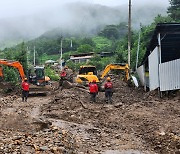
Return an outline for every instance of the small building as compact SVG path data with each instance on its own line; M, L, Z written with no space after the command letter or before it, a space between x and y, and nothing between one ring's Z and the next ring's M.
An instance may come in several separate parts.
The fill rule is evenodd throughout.
M45 65L52 65L57 61L51 60L47 60L46 62L45 60Z
M114 55L114 53L110 52L103 52L97 53L91 52L89 53L84 53L74 54L70 55L70 60L71 60L75 63L82 63L82 62L86 63L92 58L96 55L100 56L101 58L104 57L110 57Z
M112 52L102 52L98 54L102 57L110 57L114 55L114 53Z
M162 24L157 24L153 35L142 62L140 67L136 70L139 76L141 82L144 87L149 87L150 91L152 90L159 89L160 92L164 91L175 90L180 89L180 23L160 23Z
M86 63L92 58L94 57L94 52L89 52L91 53L83 53L70 55L70 60L71 60L75 63L84 63L82 62Z

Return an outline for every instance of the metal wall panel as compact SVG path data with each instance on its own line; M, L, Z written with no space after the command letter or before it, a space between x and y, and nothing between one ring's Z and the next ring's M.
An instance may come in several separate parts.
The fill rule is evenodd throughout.
M158 49L157 46L149 56L148 58L149 62L149 85L150 91L153 90L157 89L159 86L159 60Z
M174 60L169 62L163 63L159 65L160 79L160 91L164 91L171 90L180 89L180 59L176 59L178 60Z
M138 66L137 73L138 75L142 86L143 85L144 87L145 81L144 77L145 75L144 65L143 65L139 67Z

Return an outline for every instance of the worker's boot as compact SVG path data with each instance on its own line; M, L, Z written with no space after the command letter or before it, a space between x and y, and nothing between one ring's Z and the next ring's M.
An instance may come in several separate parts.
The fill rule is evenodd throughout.
M105 101L105 103L109 104L108 103L108 98L106 96Z
M109 101L111 105L112 103L112 98L110 96Z
M97 102L96 101L95 97L93 97L92 100L93 103Z

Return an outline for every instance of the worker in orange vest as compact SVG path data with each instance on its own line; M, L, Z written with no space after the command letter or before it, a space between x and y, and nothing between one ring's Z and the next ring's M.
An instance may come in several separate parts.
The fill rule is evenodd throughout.
M27 103L27 99L29 94L29 84L27 80L27 79L26 77L22 83L21 88L22 86L22 99L23 103L25 100Z

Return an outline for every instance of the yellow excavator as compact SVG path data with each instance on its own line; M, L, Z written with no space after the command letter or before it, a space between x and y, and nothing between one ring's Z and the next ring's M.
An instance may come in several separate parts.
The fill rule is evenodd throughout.
M110 70L121 70L125 72L125 81L128 81L129 79L129 65L124 63L118 63L114 64L110 64L106 66L100 78L102 79L107 75Z
M28 70L28 74L27 79L28 77L28 81L30 84L30 93L36 93L34 92L40 93L44 93L48 92L48 91L50 87L50 78L46 76L45 77L44 71L44 67L36 66L33 69L33 73L32 70ZM2 59L0 59L0 78L2 79L4 78L3 73L3 72L2 66L9 66L14 68L17 69L20 75L22 81L26 78L23 67L19 61L14 61Z
M97 82L99 82L99 80L97 76L97 71L95 66L89 65L82 65L84 66L80 66L79 73L76 78L76 82L84 85L88 85L88 83L93 81L94 80Z
M104 80L104 77L110 72L108 71L115 70L121 70L125 72L125 75L124 80L127 81L129 80L129 66L130 65L121 63L117 63L115 64L111 64L107 65L103 71L103 72L100 77L101 78L98 78L97 73L96 67L91 65L87 65L81 66L80 67L78 76L77 74L76 82L84 85L88 85L88 83L93 81L94 80L98 83L98 87L99 86L101 90L102 88L102 84Z

